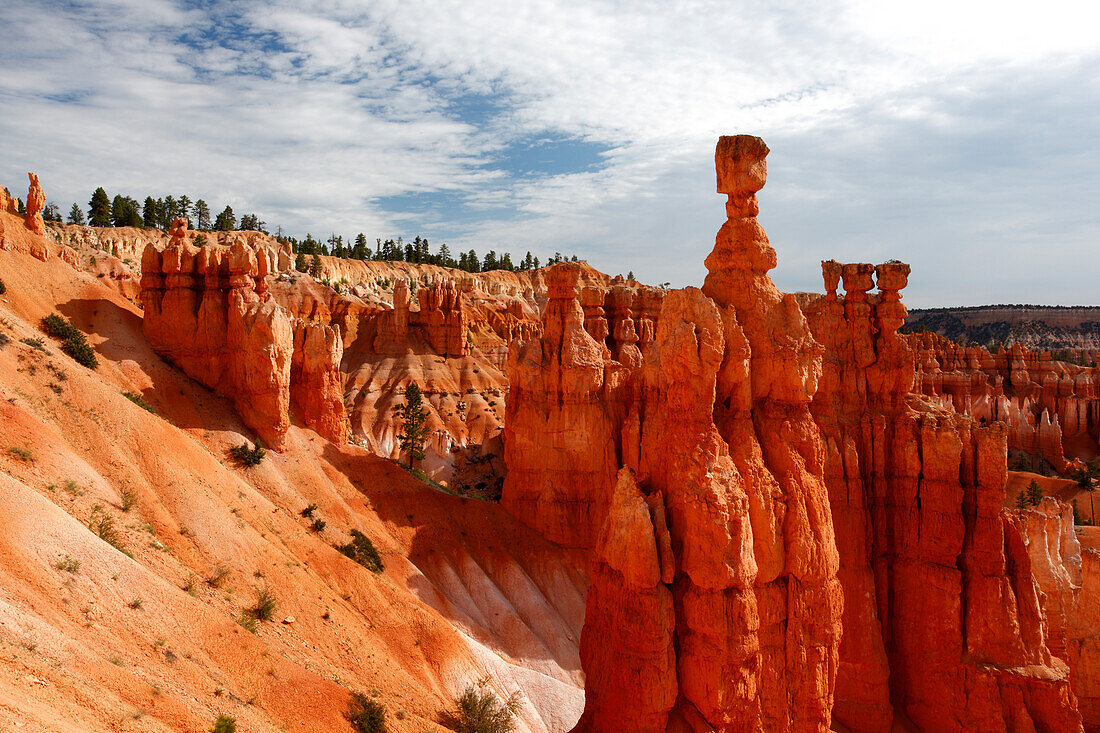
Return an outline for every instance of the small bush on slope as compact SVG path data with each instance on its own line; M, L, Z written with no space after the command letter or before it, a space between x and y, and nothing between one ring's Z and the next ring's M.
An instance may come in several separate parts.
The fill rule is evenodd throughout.
M384 564L380 555L370 539L357 529L352 529L350 533L353 540L348 544L334 546L338 551L363 566L376 573L380 573L384 568Z
M213 726L210 730L210 733L236 733L236 719L227 715L221 714L216 719Z
M147 402L146 402L141 394L134 392L123 392L122 395L136 405L152 414L156 415L157 413L155 409Z
M260 464L266 456L266 451L258 441L255 446L250 447L247 442L241 445L232 447L230 450L231 454L245 467L252 467Z
M488 687L488 679L467 688L464 693L455 700L455 710L443 713L439 722L457 733L509 733L514 730L514 719L519 697L519 692L512 695L505 701L501 701Z
M356 733L386 733L387 729L385 722L386 709L382 704L361 693L353 693L349 704L349 708L345 716L351 724Z
M44 331L52 337L62 339L62 350L76 361L86 367L94 369L98 366L98 360L93 349L87 342L85 335L68 320L58 314L50 314L43 318L41 324Z
M128 556L132 556L126 549L116 527L114 518L109 515L101 504L96 504L92 508L88 526L103 540Z
M257 620L264 621L269 621L274 617L277 606L274 594L265 586L257 590L257 600L256 605L252 610L252 614Z

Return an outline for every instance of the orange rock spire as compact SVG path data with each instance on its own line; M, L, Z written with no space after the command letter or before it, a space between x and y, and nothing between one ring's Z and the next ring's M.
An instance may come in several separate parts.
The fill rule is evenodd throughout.
M29 181L29 186L25 208L26 209L25 220L27 227L37 234L44 235L45 231L44 221L41 215L45 205L45 196L37 175L33 173L28 173Z

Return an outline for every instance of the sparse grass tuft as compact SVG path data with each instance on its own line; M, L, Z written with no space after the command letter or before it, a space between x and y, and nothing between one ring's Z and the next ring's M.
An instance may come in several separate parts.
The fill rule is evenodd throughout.
M230 569L221 565L215 565L210 575L206 580L207 584L215 588L221 588L232 571Z
M274 617L277 606L275 596L266 585L257 590L257 599L256 604L252 610L253 616L260 621L270 621Z
M44 340L37 338L25 337L20 341L36 350L46 352Z
M361 693L353 692L345 716L356 733L386 733L387 729L385 721L386 711L385 706L380 703Z
M254 447L250 447L247 442L241 445L232 447L229 451L235 459L242 465L246 467L252 467L260 464L266 456L266 451L258 440Z
M101 504L95 504L92 508L88 526L103 540L125 554L131 555L126 549L115 523L114 519Z
M138 610L142 608L143 604L143 600L139 597L135 597L127 604L131 609Z
M126 487L120 490L120 496L121 508L123 512L128 512L135 505L136 499L136 493L132 488Z
M55 568L58 570L75 574L79 571L81 564L79 560L73 558L66 554L55 563Z
M363 566L376 573L380 573L384 568L384 564L380 555L370 539L357 529L352 529L350 533L353 540L348 544L334 546L338 551Z
M7 451L10 456L16 460L29 463L33 463L35 459L33 452L26 448L18 446L10 446Z
M237 624L250 633L255 634L256 632L256 620L254 616L251 612L246 611L242 613L240 617L237 620Z

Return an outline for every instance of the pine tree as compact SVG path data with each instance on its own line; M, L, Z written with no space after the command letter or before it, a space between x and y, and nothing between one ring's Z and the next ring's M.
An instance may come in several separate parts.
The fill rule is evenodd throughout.
M151 196L147 196L144 201L143 206L143 223L146 228L156 228L158 224L157 209L157 205L155 200Z
M215 218L214 229L217 231L234 231L237 227L235 214L228 204L223 211Z
M84 215L78 204L74 203L71 208L68 217L69 223L77 225L84 225L85 223Z
M165 212L165 216L168 226L179 216L179 208L176 200L173 196L169 195L164 198Z
M1043 497L1043 491L1036 479L1032 479L1026 490L1027 497L1027 501L1030 506L1039 506Z
M632 270L628 272L627 279L631 281L635 280L635 276Z
M316 280L321 279L322 267L319 254L313 254L312 261L309 270L310 275Z
M305 254L300 251L297 254L295 261L295 269L299 272L306 272L309 268L306 261Z
M17 213L21 215L25 215L26 213L25 202L20 198L16 198L17 206Z
M88 217L89 224L94 227L107 227L111 226L111 202L107 194L101 186L95 190L89 202Z
M1094 494L1097 488L1094 484L1093 479L1099 472L1094 461L1090 461L1087 466L1074 473L1073 477L1078 483L1079 488L1089 494L1090 502L1090 513L1094 522L1096 517L1094 499Z
M180 216L186 219L188 218L191 210L192 203L188 196L182 194L177 201Z
M207 231L211 230L210 210L207 204L202 198L195 202L194 209L194 213L196 221L197 230Z
M421 389L415 384L410 384L405 391L405 402L396 408L396 413L402 422L402 435L398 438L402 451L408 454L408 468L413 468L414 460L423 460L425 456L424 451L424 445L429 432L427 424L427 415L424 409Z
M111 214L112 226L117 227L125 226L125 202L123 196L116 194L111 203Z
M1027 494L1027 489L1020 491L1017 496L1015 503L1015 507L1018 509L1026 509L1030 505Z

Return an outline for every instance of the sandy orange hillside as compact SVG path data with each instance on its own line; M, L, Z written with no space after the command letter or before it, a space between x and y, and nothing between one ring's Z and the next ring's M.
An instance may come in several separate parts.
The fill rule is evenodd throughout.
M53 244L46 262L19 251L0 251L0 275L8 289L0 299L0 331L8 341L0 350L0 499L5 507L0 534L0 729L56 731L206 730L220 712L236 717L241 731L350 731L343 717L350 690L376 694L388 709L390 731L431 731L440 710L467 685L488 676L501 694L522 691L521 731L567 731L584 706L578 647L587 580L580 557L551 545L492 505L445 495L358 446L337 447L296 425L283 455L271 453L256 469L238 467L227 449L251 438L227 401L185 377L154 354L141 335L140 310L117 292L58 258ZM95 372L78 365L38 329L39 318L56 309L88 334L101 363ZM385 572L374 574L333 550L356 528L372 538L385 560ZM276 616L250 633L237 623L265 585L277 598ZM114 525L127 557L88 528L105 518ZM299 513L311 503L326 526L316 533ZM156 412L151 414L122 395L139 393ZM23 224L19 218L0 212L9 233ZM217 567L229 569L223 584L208 584Z

